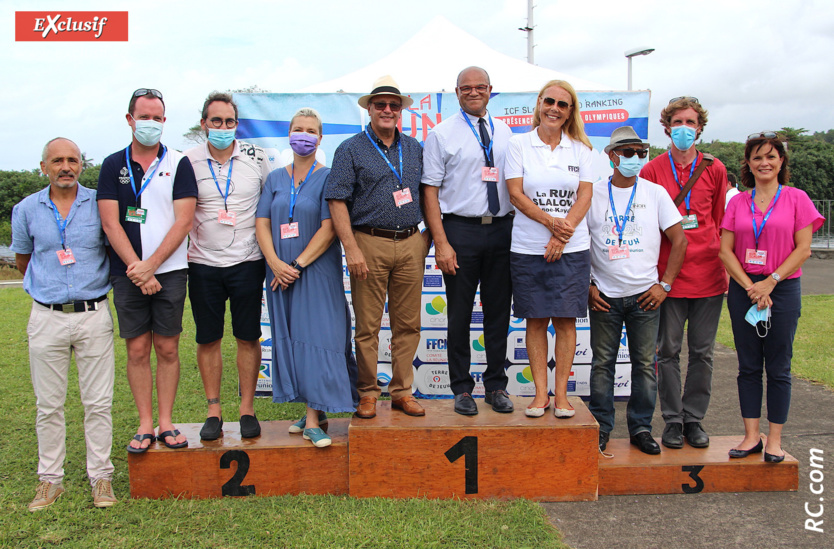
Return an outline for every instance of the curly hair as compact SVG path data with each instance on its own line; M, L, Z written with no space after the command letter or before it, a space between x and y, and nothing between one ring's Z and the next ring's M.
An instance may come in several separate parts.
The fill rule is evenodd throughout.
M670 136L671 121L674 115L679 111L691 108L695 110L698 116L698 123L701 129L696 136L696 139L699 138L701 133L707 124L708 118L708 111L702 107L698 101L690 97L682 97L668 104L662 111L660 117L660 121L664 128L666 135Z

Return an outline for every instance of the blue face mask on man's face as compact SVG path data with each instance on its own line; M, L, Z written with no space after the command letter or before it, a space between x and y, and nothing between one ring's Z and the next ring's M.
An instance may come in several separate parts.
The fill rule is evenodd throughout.
M671 128L670 134L675 147L682 151L685 151L691 148L695 141L697 133L695 128L684 125L681 125Z
M759 310L757 305L753 305L747 312L745 315L745 320L750 324L756 328L757 335L761 338L766 337L771 326L771 308L769 307ZM759 323L762 323L764 330L764 334L761 334L759 330Z

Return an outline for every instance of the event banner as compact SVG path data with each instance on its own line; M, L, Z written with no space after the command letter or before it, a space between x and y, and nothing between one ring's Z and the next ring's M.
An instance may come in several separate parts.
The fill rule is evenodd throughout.
M275 168L285 165L292 158L288 142L289 122L294 113L302 107L313 107L321 114L324 125L319 157L328 166L339 143L363 129L369 120L367 111L358 106L357 101L361 94L235 94L240 121L237 137L265 148ZM446 299L442 275L431 254L426 258L421 307L422 335L413 364L415 370L414 385L417 396L432 398L451 396L446 358ZM580 110L587 133L593 145L596 171L599 177L606 177L612 172L607 158L602 151L614 129L624 125L632 125L640 137L646 140L648 131L649 92L579 92ZM454 93L409 94L414 100L412 107L403 111L399 130L423 142L433 127L460 109ZM508 392L515 395L534 395L534 389L526 348L524 320L513 317L507 337L507 354L505 365L509 379ZM536 93L493 94L489 104L490 115L505 121L516 134L529 131L536 99ZM577 340L573 366L568 386L569 395L590 395L591 350L589 321L586 317L577 319ZM480 296L476 294L470 328L471 374L476 382L475 395L481 395L485 392L481 379L486 363ZM270 326L264 297L261 319L263 360L258 382L258 394L271 394L272 355ZM384 390L390 380L390 330L386 306L380 334L378 372L379 384ZM630 394L630 363L624 330L618 354L614 396L625 397ZM554 368L555 335L551 327L548 333L548 367ZM352 309L348 272L343 263L343 275L346 297ZM553 372L548 376L552 392Z

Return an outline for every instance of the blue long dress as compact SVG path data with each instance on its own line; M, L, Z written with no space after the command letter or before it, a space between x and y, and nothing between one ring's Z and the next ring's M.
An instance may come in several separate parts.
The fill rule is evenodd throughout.
M344 293L340 244L335 239L330 247L303 271L302 275L285 290L271 290L270 285L275 275L267 268L267 302L272 334L272 389L274 402L304 402L314 409L331 413L354 412L359 399L356 389L357 366L352 352L350 314ZM325 219L330 219L329 207L324 197L325 181L330 170L325 168L318 169L299 187L293 218L299 223L299 238L281 239L280 224L288 222L292 180L285 168L272 171L264 185L257 210L257 217L271 219L273 241L278 258L289 264L301 254Z

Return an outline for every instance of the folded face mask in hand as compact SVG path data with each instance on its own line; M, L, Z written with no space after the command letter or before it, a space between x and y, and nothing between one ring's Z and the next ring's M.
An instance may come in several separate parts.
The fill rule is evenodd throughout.
M771 326L771 308L769 307L759 310L757 305L753 305L747 312L744 319L750 324L756 328L757 335L761 338L765 338ZM762 323L764 330L764 334L760 333L759 328L759 323Z

